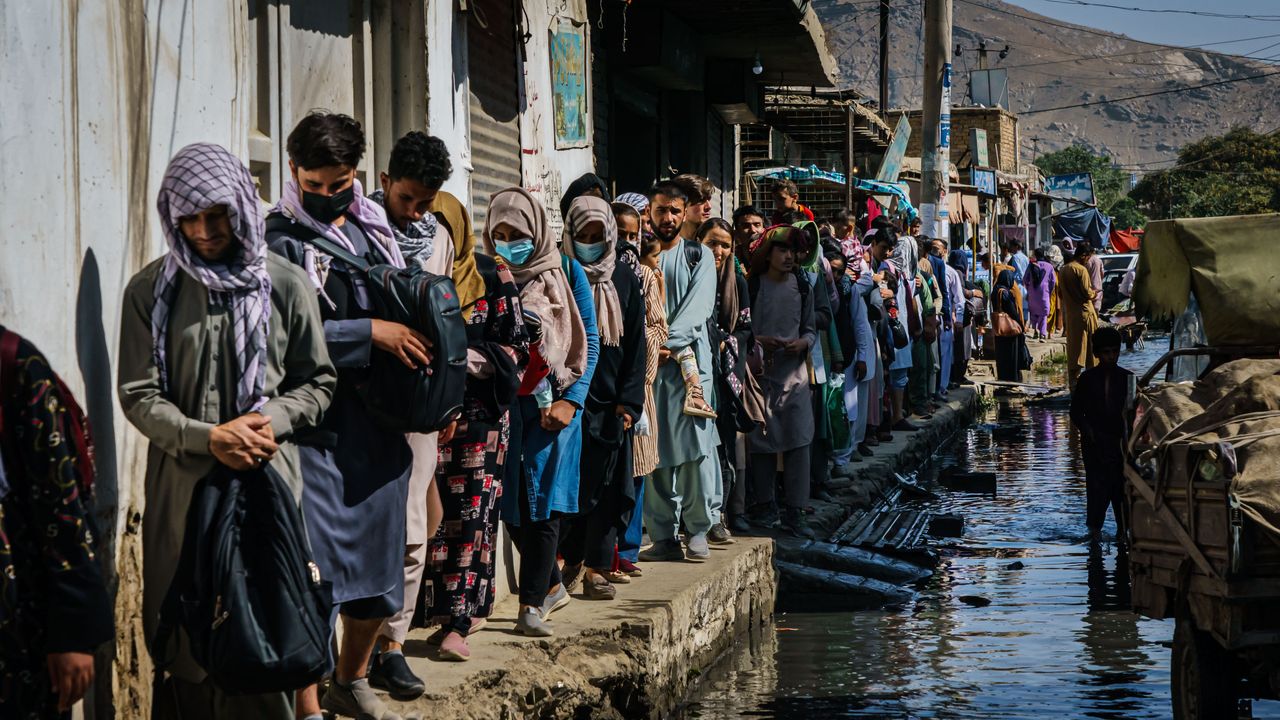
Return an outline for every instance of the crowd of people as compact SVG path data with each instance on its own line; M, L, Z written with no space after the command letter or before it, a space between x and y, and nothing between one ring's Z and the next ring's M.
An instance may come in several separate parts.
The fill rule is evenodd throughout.
M772 215L747 204L725 219L712 215L713 183L689 173L611 197L606 183L589 173L568 186L559 207L564 232L553 233L547 207L520 186L493 193L478 234L462 201L441 189L453 171L443 141L414 131L398 140L372 194L356 178L367 145L361 124L345 115L316 112L302 119L287 138L289 177L277 202L267 210L243 161L215 144L190 144L171 159L156 200L168 252L135 275L124 293L117 392L125 415L149 442L143 520L143 620L151 638L177 567L194 485L219 464L241 472L269 465L285 480L300 505L314 562L334 591L330 627L342 626L328 688L250 695L223 692L180 643L154 699L159 717L394 718L373 689L411 700L426 689L404 658L404 642L412 627L435 627L429 641L446 661L470 658L468 639L493 613L500 524L519 551L517 633L541 638L556 633L550 617L576 597L608 602L642 580L646 564L711 559L710 547L753 532L813 537L811 499L830 500L829 480L848 476L894 434L914 432L966 377L969 360L1001 313L1045 336L1060 319L1068 332L1097 323L1083 247L1066 267L1052 253L1032 262L1014 242L992 269L990 285L971 280L972 253L867 208L842 210L818 223L792 183L779 183ZM16 561L20 574L47 577L49 590L23 596L0 624L8 634L41 604L65 602L87 630L72 636L55 628L11 645L1 670L35 718L75 700L93 674L82 658L110 633L110 610L93 562L92 524L71 474L92 461L64 441L61 458L23 459L26 493L9 493L0 552L14 553L45 520L15 527L10 503L23 502L21 516L63 507L44 534L55 541L41 559ZM411 368L431 364L435 349L422 331L380 316L364 274L325 246L379 265L413 267L452 279L466 331L466 379L462 414L440 432L403 434L373 418L360 392L379 353ZM57 446L66 418L25 415L14 422L26 448ZM13 394L49 393L47 363L24 343ZM1015 379L1028 362L1023 331L994 338L1001 379ZM35 657L21 646L76 656L41 673L29 672ZM54 416L69 403L35 398Z

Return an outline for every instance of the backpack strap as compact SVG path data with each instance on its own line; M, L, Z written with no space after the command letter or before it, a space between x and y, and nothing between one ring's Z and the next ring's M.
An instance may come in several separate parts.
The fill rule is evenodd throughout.
M280 234L287 235L301 242L308 243L329 255L360 271L368 271L371 267L370 263L347 250L337 245L311 228L301 223L292 220L282 213L272 213L267 216L265 224L265 234Z

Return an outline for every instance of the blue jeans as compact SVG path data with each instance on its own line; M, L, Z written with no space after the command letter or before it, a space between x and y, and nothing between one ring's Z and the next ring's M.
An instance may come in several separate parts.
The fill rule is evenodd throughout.
M624 534L618 541L618 556L633 563L638 561L638 553L642 542L643 530L643 516L645 481L644 477L637 477L632 480L636 483L636 503Z

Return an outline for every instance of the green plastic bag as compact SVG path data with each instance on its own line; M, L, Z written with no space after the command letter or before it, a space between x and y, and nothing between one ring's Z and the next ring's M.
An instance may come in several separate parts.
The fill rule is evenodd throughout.
M844 373L832 373L827 383L823 386L824 400L829 429L829 437L833 452L839 452L851 448L851 435L849 419L846 414L843 393Z

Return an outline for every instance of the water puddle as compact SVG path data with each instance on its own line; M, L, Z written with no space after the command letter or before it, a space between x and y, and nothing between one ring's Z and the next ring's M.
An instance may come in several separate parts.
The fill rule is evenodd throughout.
M979 718L1073 717L1158 718L1169 717L1169 651L1173 622L1142 620L1129 611L1127 564L1111 544L1090 550L1084 525L1084 478L1066 408L1002 401L979 423L959 433L921 473L922 482L931 483L939 468L954 465L999 474L999 490L995 497L940 491L941 498L924 506L965 517L965 536L945 551L937 573L920 588L915 602L902 611L779 615L774 625L711 671L681 715L688 718L974 717ZM1121 360L1130 369L1143 369L1159 356L1164 343L1157 341ZM1254 704L1254 717L1280 717L1280 702ZM1109 538L1115 529L1109 519L1105 532Z

